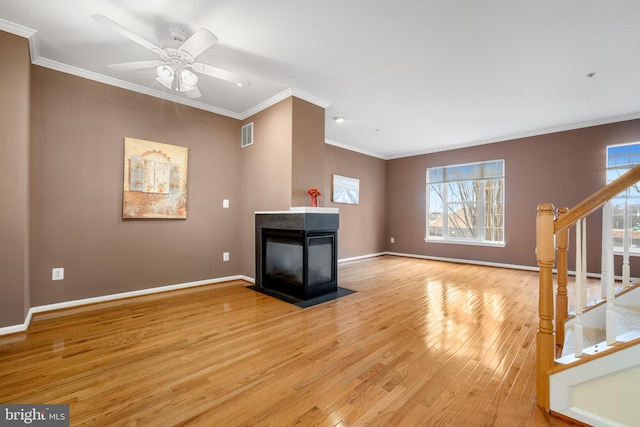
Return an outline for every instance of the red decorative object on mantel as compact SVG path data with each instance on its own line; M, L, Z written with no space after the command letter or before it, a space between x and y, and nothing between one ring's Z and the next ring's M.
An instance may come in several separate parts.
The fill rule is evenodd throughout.
M322 195L318 188L317 187L313 187L309 189L307 193L310 195L311 201L311 207L318 207L318 197Z

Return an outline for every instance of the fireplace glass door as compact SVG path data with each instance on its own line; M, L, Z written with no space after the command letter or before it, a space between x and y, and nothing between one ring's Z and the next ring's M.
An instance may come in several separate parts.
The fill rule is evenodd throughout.
M333 234L326 234L322 235L308 235L308 283L309 287L317 286L329 282L335 281L335 274L333 264L334 240Z
M296 286L303 287L303 231L268 230L263 238L265 246L264 254L265 258L263 265L265 270L264 273L264 278L269 285L275 289L283 287Z

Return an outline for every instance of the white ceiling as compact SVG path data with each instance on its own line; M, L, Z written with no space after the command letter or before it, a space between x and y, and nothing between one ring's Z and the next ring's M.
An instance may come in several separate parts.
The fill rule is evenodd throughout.
M326 142L387 159L549 132L640 117L640 1L636 0L377 0L134 0L0 0L0 28L30 38L34 63L242 119L291 94L326 107ZM220 42L200 55L197 60L247 76L252 84L242 88L202 75L198 85L203 96L196 100L174 98L155 79L155 69L119 73L108 68L109 64L158 58L155 54L90 18L92 14L103 14L160 47L171 46L170 27L181 26L193 31L203 26L217 35ZM345 116L344 124L334 123L334 116Z

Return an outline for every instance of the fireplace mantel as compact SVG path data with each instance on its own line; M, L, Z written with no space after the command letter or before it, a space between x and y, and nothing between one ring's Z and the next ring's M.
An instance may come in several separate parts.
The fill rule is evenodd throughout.
M339 214L339 208L319 207L304 207L292 207L287 211L256 211L255 214L296 214L303 213L326 214Z

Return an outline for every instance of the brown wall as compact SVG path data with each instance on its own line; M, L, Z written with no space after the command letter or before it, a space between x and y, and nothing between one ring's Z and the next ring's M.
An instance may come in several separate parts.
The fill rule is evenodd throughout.
M242 246L242 274L251 277L255 276L255 264L254 241L255 232L254 211L285 211L294 206L309 206L308 188L315 186L322 188L324 184L324 109L298 98L290 97L267 109L243 121L243 125L253 121L254 127L254 143L242 150L241 198L242 202L242 217L240 231Z
M376 158L330 145L325 145L325 153L326 159L323 197L321 197L321 206L334 207L339 208L340 216L339 241L339 258L343 259L380 253L385 251L386 234L386 202L387 198L386 183L386 161ZM334 174L360 179L359 205L332 203L332 179Z
M240 168L240 121L35 66L32 70L31 147L30 184L31 208L31 302L33 306L238 274L240 259L232 256L230 262L222 262L222 252L240 253L240 244L237 238L239 205L232 202L230 209L222 209L222 198L234 198L240 191L236 173ZM189 151L187 220L122 220L123 154L125 136L187 147ZM65 267L64 281L51 282L51 269L55 267Z
M29 231L28 227L29 209L28 199L29 169L29 89L30 64L28 40L0 31L0 50L2 54L2 78L0 78L0 162L0 198L2 205L0 212L0 281L0 326L18 324L23 322L29 307Z
M293 101L292 166L292 187L291 206L310 206L310 198L307 192L311 187L318 187L321 193L325 194L324 182L325 130L324 109L294 97Z
M293 98L288 98L269 108L260 112L244 121L243 125L252 122L254 127L254 140L253 144L242 149L241 158L240 191L238 195L242 206L241 221L236 233L240 236L242 250L240 254L241 274L251 277L255 276L254 260L255 256L254 240L255 232L255 211L289 210L291 198L292 126L292 112Z
M606 145L628 143L640 140L640 120L636 120L556 133L443 152L392 160L388 162L388 176L387 187L394 190L388 193L388 233L395 238L395 244L387 244L387 251L420 255L535 267L537 263L535 255L535 217L538 204L545 202L553 203L557 207L572 207L605 184ZM500 248L440 243L426 243L424 239L426 231L426 168L431 167L489 160L504 159L506 178L505 203L505 225L506 247ZM588 220L589 245L588 266L590 272L600 272L601 214L596 212ZM576 259L570 254L570 260Z

